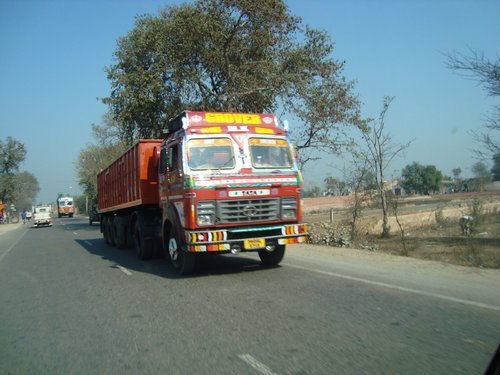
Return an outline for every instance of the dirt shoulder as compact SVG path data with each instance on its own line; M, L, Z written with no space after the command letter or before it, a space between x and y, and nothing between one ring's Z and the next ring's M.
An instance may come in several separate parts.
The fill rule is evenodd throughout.
M351 248L335 248L319 245L310 246L302 245L295 245L287 249L287 254L284 261L285 264L300 264L309 269L332 274L339 277L349 278L359 281L366 281L380 285L387 284L405 291L424 291L428 294L445 295L471 301L475 301L494 306L500 311L500 290L498 286L500 282L500 270L494 269L485 269L474 267L466 267L439 261L422 260L409 257L395 256L381 252L372 252Z
M419 197L398 198L397 220L394 214L390 215L391 237L386 239L379 238L382 226L382 212L367 203L356 222L354 240L352 235L353 221L352 216L354 197L325 197L304 199L305 222L310 223L311 243L332 246L357 248L395 255L401 255L419 259L434 260L464 266L471 266L489 268L500 268L500 193L471 193L453 194ZM459 223L460 218L465 215L473 216L470 233L464 233Z

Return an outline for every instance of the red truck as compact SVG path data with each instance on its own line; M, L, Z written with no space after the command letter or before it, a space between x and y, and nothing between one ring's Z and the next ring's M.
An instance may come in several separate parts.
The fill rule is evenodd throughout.
M140 259L146 259L162 251L178 274L188 274L194 270L196 257L204 253L237 253L241 251L257 251L264 265L276 265L283 259L286 244L303 243L308 240L307 225L302 222L301 198L302 180L285 128L281 127L273 114L214 113L186 111L171 121L161 139L140 140L97 176L98 203L102 232L106 243L119 247L134 246Z

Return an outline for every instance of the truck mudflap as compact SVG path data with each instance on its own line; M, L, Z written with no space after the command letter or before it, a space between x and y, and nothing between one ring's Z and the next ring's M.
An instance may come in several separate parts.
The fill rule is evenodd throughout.
M263 227L238 228L218 230L196 231L185 230L187 250L190 252L226 252L253 251L275 246L302 243L307 243L309 236L306 224L294 224L292 225L286 225Z

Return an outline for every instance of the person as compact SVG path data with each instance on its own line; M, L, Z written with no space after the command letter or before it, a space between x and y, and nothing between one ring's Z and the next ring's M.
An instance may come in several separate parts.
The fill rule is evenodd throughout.
M23 223L24 224L26 223L27 211L25 210L23 210L21 215Z

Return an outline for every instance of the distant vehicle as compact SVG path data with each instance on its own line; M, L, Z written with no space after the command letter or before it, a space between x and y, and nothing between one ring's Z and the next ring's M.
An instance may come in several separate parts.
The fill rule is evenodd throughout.
M73 217L74 213L74 209L73 198L71 197L61 197L57 199L57 208L58 218L60 218L63 216Z
M48 226L52 226L51 213L51 207L49 206L39 206L34 208L33 219L33 227Z
M91 211L90 209L89 216L89 225L92 225L94 221L95 222L100 222L100 215L98 212L98 208L97 204L92 204Z

